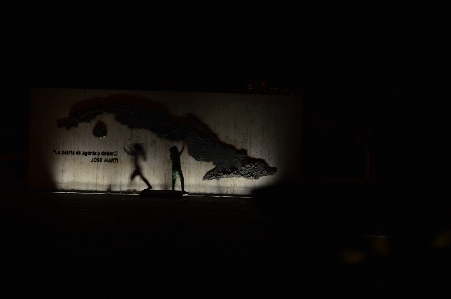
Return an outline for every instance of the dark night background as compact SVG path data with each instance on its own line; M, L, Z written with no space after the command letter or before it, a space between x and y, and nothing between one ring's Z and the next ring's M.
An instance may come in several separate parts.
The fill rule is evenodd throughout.
M449 141L450 120L448 116L450 49L445 13L441 3L426 4L422 2L406 3L369 2L364 4L355 2L224 2L213 4L206 2L116 2L70 3L8 1L2 2L1 33L1 154L27 157L29 94L31 87L52 87L254 93L294 94L303 96L305 104L304 115L304 175L312 177L330 176L359 177L323 168L324 158L314 158L334 136L343 135L337 146L342 151L347 139L355 140L349 132L365 132L370 127L376 142L378 175L393 175L392 165L397 173L426 177L449 174ZM351 130L334 133L333 128L311 138L309 130L319 114L323 116L321 120L337 121ZM343 158L337 165L345 165L347 160Z
M307 180L326 179L363 181L366 170L366 145L371 149L371 162L376 174L365 180L380 182L389 189L379 189L375 206L381 207L379 213L389 206L392 219L382 224L393 232L408 231L414 239L417 231L410 230L418 220L406 212L399 218L397 213L415 201L415 208L409 211L424 211L423 224L437 218L426 211L441 210L440 220L433 225L449 228L445 215L449 209L449 202L442 194L449 194L451 125L449 116L451 51L448 10L444 2L371 1L359 2L332 1L268 2L257 1L237 2L123 2L46 2L2 1L1 6L1 138L2 180L12 179L25 180L28 144L30 88L37 87L187 91L237 93L288 94L303 96L303 122L302 177ZM277 220L286 224L286 210L263 204L261 208ZM281 191L293 191L298 185L291 185L287 188L269 187L266 194L274 195ZM346 212L338 200L333 209ZM393 203L390 198L401 195L402 199ZM280 202L290 207L290 199Z

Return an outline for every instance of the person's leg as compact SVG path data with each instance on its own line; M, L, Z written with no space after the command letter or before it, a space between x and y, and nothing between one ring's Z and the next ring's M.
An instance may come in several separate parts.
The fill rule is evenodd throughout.
M175 185L177 174L176 170L173 169L172 172L172 191L176 190L175 189Z
M147 179L141 174L140 175L141 179L144 181L148 188L148 189L152 189L152 187Z
M133 181L134 178L138 175L140 175L140 173L139 169L134 169L136 170L132 173L131 177L131 181Z
M181 170L179 170L179 174L181 183L181 188L184 193L184 179L183 174Z

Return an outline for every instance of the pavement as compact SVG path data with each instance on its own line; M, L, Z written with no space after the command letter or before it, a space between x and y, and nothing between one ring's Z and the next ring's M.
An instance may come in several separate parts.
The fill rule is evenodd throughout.
M198 196L187 196L172 198L144 198L137 195L61 193L24 191L1 191L1 264L2 298L73 297L123 297L132 298L171 294L177 292L210 296L223 294L276 295L300 294L333 295L343 292L347 294L387 295L408 285L407 291L425 282L425 277L438 276L430 291L440 290L449 260L448 251L451 240L451 228L446 220L450 210L440 209L435 218L445 219L422 231L416 226L407 224L393 229L393 222L383 218L376 222L378 213L364 213L353 204L342 207L336 203L324 201L316 205L298 204L309 200L300 200L296 194L275 196L271 191L253 198ZM375 210L374 204L366 209ZM387 221L391 226L381 225Z

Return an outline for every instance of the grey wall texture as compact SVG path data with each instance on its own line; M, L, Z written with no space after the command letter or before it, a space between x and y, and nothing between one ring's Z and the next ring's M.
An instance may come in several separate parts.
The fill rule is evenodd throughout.
M300 97L287 96L170 92L60 89L35 88L31 95L29 167L29 188L39 190L117 191L125 192L139 191L148 187L140 177L131 177L136 167L136 160L123 149L132 143L141 143L146 154L146 159L139 158L137 162L142 173L155 190L171 190L172 173L169 149L174 145L181 149L184 142L186 148L181 157L181 165L185 180L185 190L191 193L224 194L249 194L253 189L298 176L300 171L302 102ZM180 189L179 180L176 189Z

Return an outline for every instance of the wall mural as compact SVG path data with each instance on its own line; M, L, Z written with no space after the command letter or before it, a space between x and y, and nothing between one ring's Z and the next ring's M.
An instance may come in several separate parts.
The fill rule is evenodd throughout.
M99 121L98 121L93 130L93 134L95 137L100 138L105 137L107 135L107 131L106 126L103 122Z
M185 123L179 124L171 121L169 117L164 113L143 107L119 103L111 103L113 104L96 105L73 112L65 122L65 124L59 125L60 128L64 127L68 130L74 127L78 127L79 123L91 121L103 113L112 113L116 115L116 121L131 128L144 129L148 129L159 137L167 139L171 141L183 141L186 143L188 154L198 161L211 162L216 166L203 176L203 180L218 180L222 178L240 177L250 179L258 179L263 176L274 175L278 169L271 167L263 160L249 157L246 153L239 151L231 146L219 141L209 129L192 115L187 115ZM94 136L100 138L107 135L106 126L99 121L94 128L93 133ZM138 153L137 149L133 149L128 148L129 154L135 153L137 158ZM183 180L183 175L176 170L176 174ZM170 155L177 154L173 148ZM173 171L173 181L174 179L174 169Z

